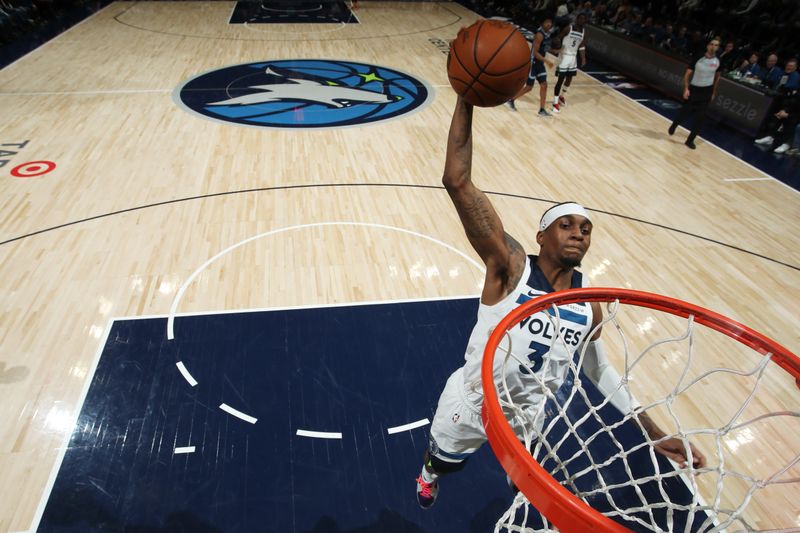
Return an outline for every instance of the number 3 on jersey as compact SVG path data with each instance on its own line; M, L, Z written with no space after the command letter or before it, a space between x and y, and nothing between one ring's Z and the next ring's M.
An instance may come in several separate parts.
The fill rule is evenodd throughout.
M529 347L532 351L527 356L530 362L530 367L523 364L519 365L520 372L524 374L530 374L538 372L541 368L544 362L544 355L549 351L550 346L534 341L530 343Z

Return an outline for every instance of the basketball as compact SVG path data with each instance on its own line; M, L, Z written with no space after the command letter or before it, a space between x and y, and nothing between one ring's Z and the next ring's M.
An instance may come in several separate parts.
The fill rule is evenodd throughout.
M448 78L453 89L469 103L481 107L491 107L500 105L511 99L519 92L526 80L530 67L530 49L524 36L512 25L506 22L491 20L481 20L466 28L462 28L451 45L447 61Z

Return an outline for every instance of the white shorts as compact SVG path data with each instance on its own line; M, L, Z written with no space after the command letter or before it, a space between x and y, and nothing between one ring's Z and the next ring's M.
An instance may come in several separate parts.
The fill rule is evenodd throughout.
M563 55L560 62L556 69L556 74L564 73L571 74L575 74L577 71L577 55Z
M486 442L487 438L481 419L480 409L483 393L464 391L463 368L459 368L449 378L441 394L430 430L430 450L433 455L444 461L451 462L461 462L465 460Z
M449 378L441 394L430 430L430 453L445 462L463 462L486 442L487 438L481 415L481 407L483 400L482 390L479 383L476 390L469 390L464 382L463 367L455 371ZM522 422L516 417L511 420L511 427L522 441L523 432Z

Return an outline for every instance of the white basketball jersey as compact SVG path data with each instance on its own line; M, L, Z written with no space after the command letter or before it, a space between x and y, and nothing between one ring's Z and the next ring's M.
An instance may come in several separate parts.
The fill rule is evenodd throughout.
M494 376L496 384L501 382L504 358L510 338L512 353L517 357L506 364L505 375L510 394L518 405L536 406L543 400L543 385L554 392L563 383L571 359L590 331L592 323L592 305L583 303L559 306L559 317L557 321L553 309L531 315L513 328L501 343L494 361ZM536 256L529 256L519 284L502 300L491 307L480 303L477 321L468 342L463 373L466 391L482 391L480 384L480 374L484 349L491 331L511 310L534 297L554 291L536 263ZM574 271L571 288L584 287L582 273ZM562 341L554 342L558 336L555 331L556 321L560 327Z
M562 40L562 54L571 55L576 55L584 38L584 31L577 31L571 25L570 31Z

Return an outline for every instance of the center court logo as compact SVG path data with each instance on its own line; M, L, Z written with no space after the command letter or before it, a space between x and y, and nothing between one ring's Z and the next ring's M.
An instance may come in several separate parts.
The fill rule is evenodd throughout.
M186 110L212 120L257 127L299 129L355 126L392 119L422 109L432 99L432 91L426 83L407 74L381 66L345 61L323 60L278 60L232 66L204 73L187 81L173 92L174 100Z

